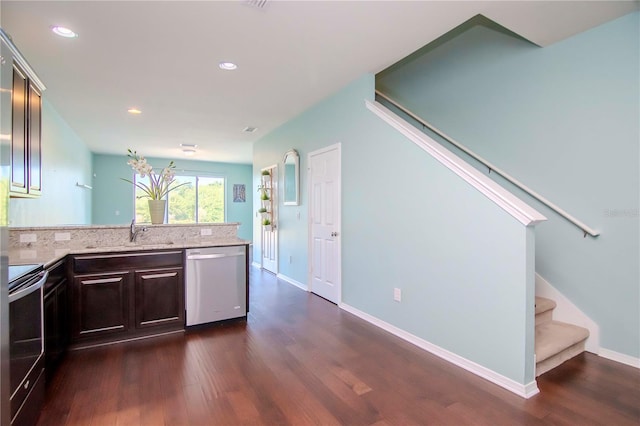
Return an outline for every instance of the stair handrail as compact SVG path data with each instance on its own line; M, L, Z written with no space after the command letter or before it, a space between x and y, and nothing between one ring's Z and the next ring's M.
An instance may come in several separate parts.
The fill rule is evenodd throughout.
M558 206L525 185L491 163L467 148L445 133L423 119L381 91L376 88L375 93L415 120L478 162L488 168L489 174L494 173L498 175L543 204L583 231L583 238L587 236L596 237L600 235L600 232L588 226Z

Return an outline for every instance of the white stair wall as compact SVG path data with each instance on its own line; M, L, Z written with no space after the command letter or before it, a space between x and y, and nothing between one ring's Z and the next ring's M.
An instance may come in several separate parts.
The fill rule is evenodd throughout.
M550 299L556 302L556 306L553 312L553 319L559 321L580 326L589 330L589 336L585 344L585 350L595 354L599 354L600 348L599 326L578 308L574 304L542 277L536 273L535 282L535 292L536 296Z

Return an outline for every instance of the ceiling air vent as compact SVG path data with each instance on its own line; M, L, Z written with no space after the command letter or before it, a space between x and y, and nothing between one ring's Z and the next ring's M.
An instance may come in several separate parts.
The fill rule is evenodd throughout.
M241 131L248 133L252 133L256 131L258 129L255 127L247 126Z
M265 7L266 5L268 0L246 0L245 3L246 5L260 9L266 8Z

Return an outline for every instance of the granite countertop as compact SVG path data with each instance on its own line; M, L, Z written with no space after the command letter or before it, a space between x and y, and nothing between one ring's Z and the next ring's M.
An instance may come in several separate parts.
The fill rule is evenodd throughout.
M120 224L118 225L64 225L28 227L10 227L10 230L20 231L24 232L29 231L36 231L51 230L55 231L76 230L84 230L88 229L99 230L122 229L129 229L130 225L128 224ZM149 228L171 228L214 227L239 226L241 222L221 222L211 223L201 222L197 224L190 223L184 224L150 224L146 223L140 224L136 224L136 226L143 226Z
M127 243L123 245L108 247L88 246L84 248L66 248L44 247L12 248L9 251L9 264L13 265L42 263L45 267L49 267L69 254L112 253L155 250L180 249L206 247L216 247L238 245L249 245L250 241L235 238L233 239L223 239L212 241L189 243L142 244L131 243Z

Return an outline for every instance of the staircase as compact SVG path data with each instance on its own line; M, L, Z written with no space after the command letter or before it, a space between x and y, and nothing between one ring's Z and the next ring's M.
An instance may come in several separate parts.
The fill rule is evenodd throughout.
M589 331L581 327L553 320L553 311L556 306L554 301L546 298L536 297L535 302L535 343L536 365L536 377L554 368L569 359L579 354L585 350L585 342L589 335Z

